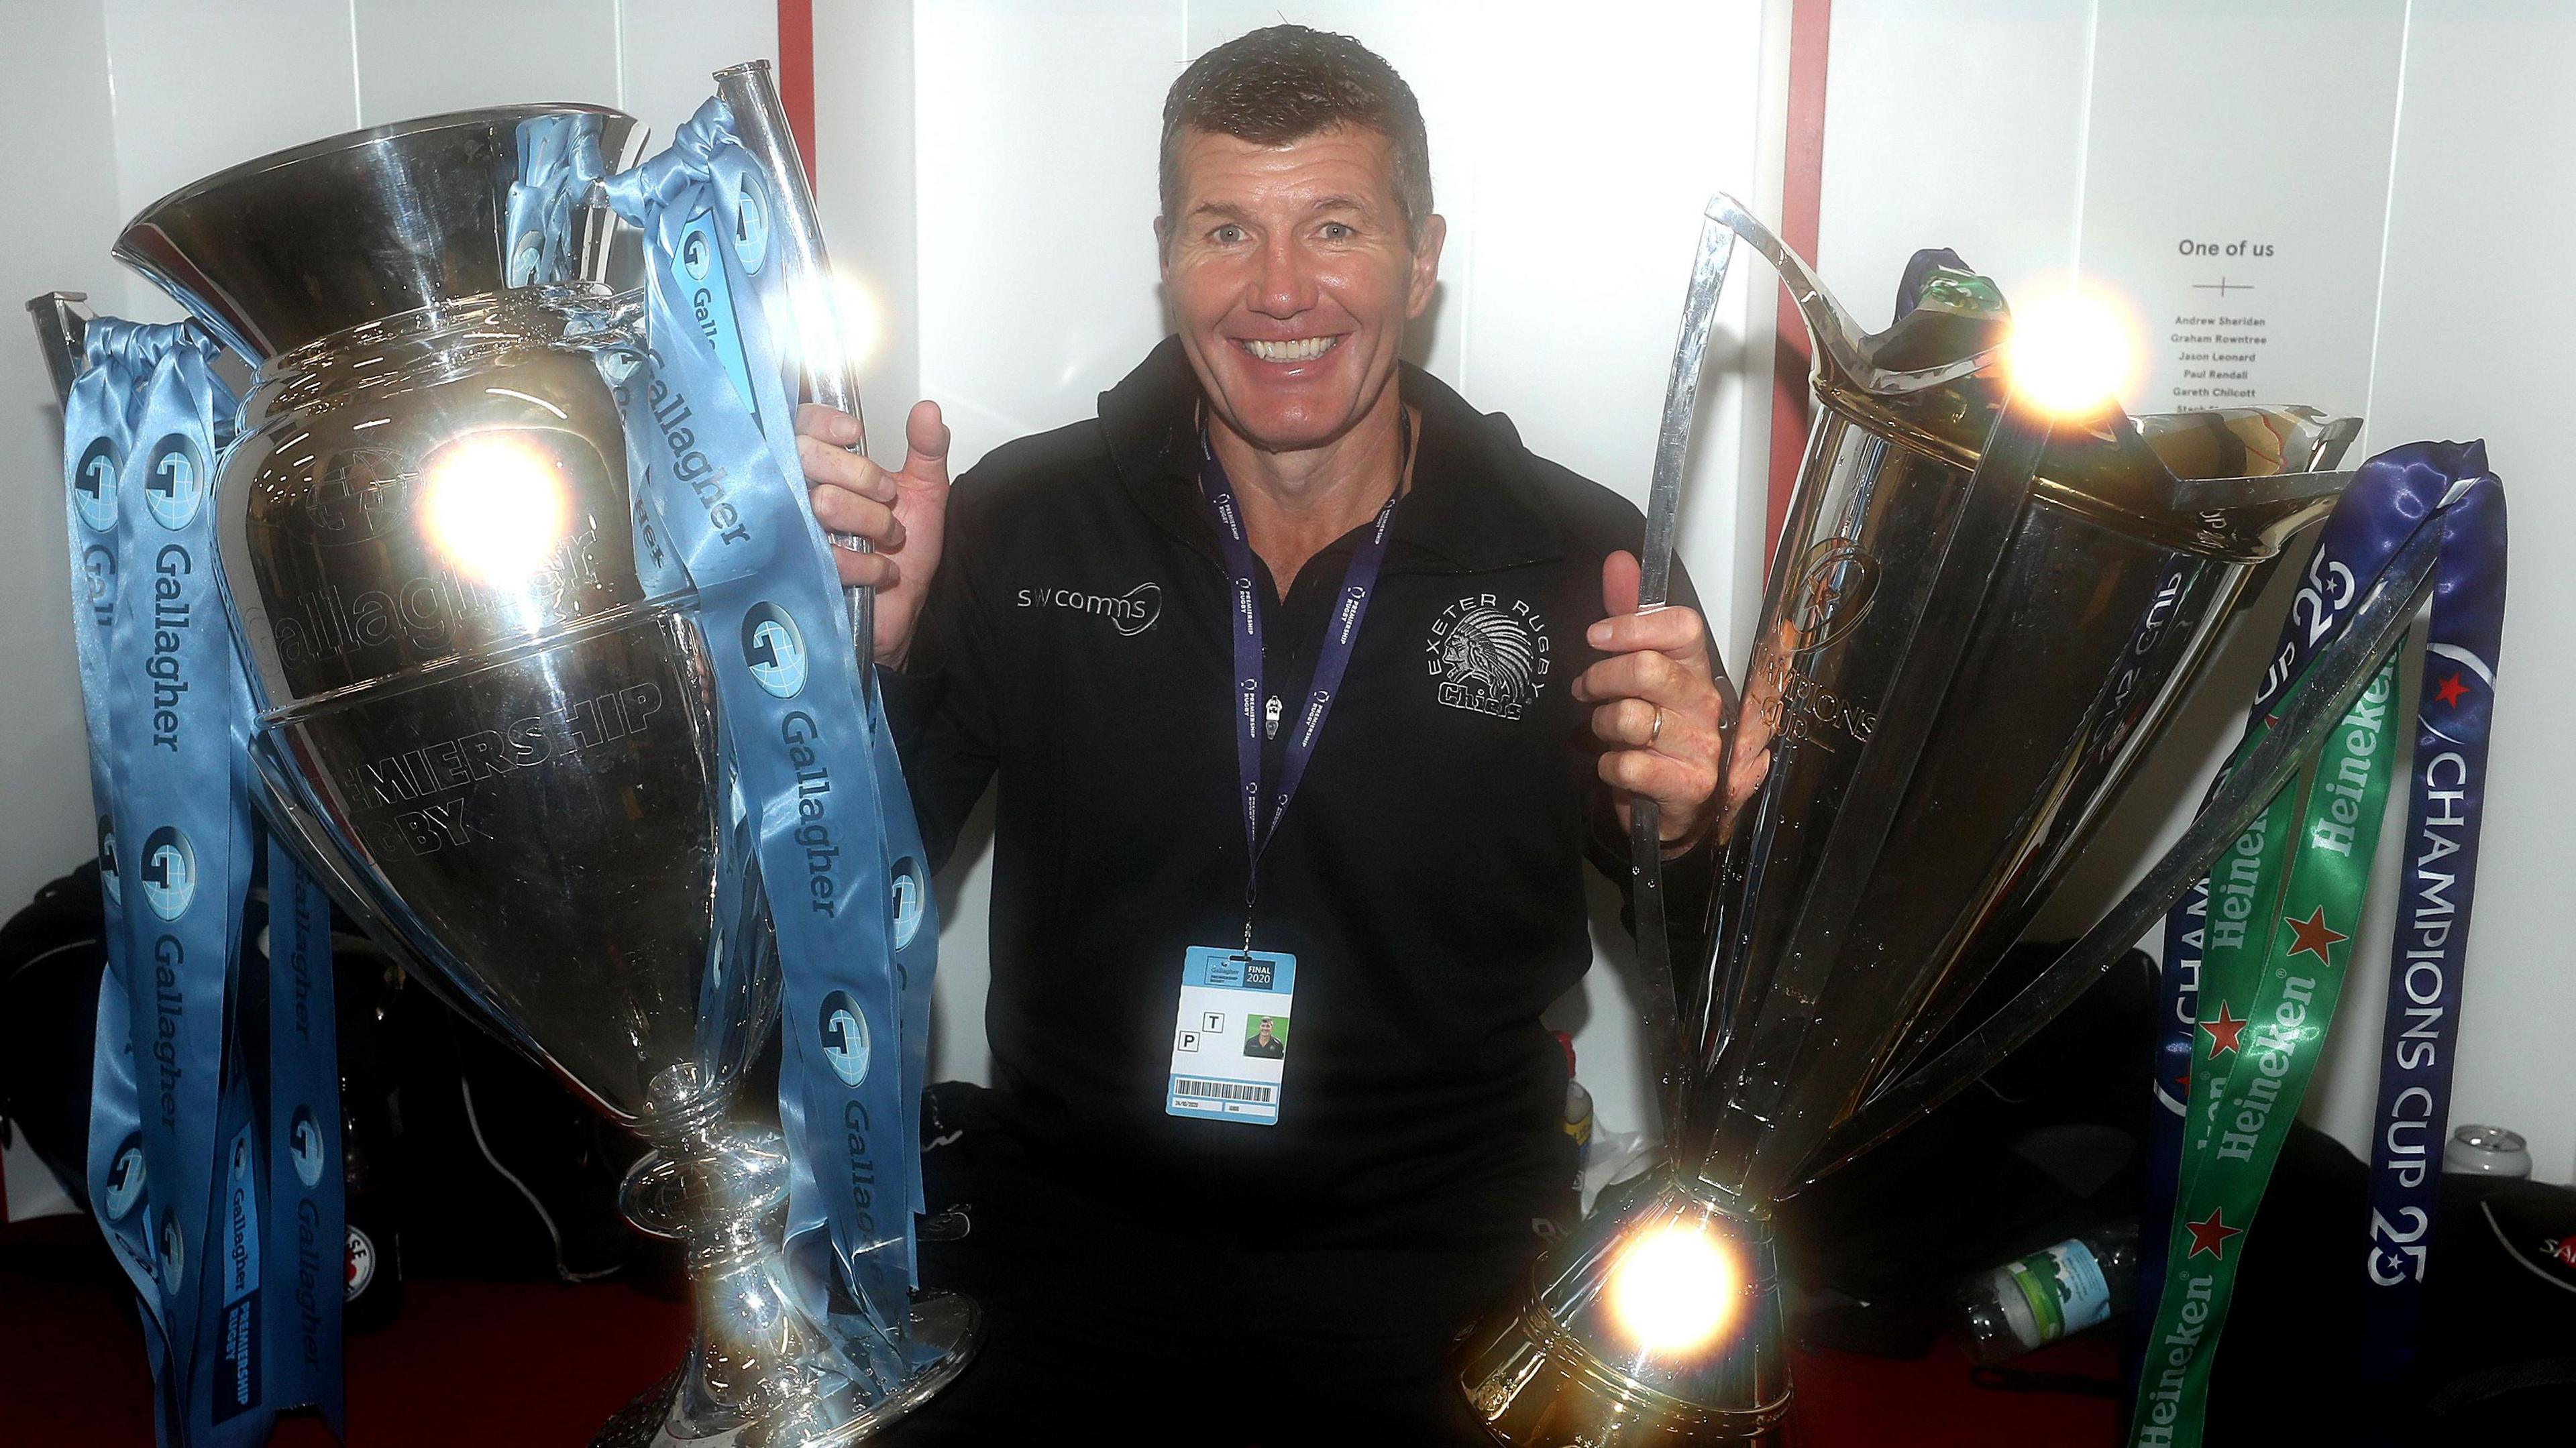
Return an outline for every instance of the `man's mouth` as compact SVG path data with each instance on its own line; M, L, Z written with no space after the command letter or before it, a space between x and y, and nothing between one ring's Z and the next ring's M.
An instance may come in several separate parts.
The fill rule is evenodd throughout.
M1340 340L1337 335L1282 341L1241 339L1240 345L1258 360L1275 363L1309 362L1320 358Z

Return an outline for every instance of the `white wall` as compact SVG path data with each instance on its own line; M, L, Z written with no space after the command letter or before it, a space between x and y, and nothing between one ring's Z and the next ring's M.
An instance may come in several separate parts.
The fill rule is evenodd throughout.
M2511 499L2516 540L2480 884L2470 945L2452 1121L2506 1124L2529 1137L2541 1177L2576 1177L2576 1088L2565 1043L2576 1038L2576 980L2562 970L2558 906L2576 851L2567 823L2576 798L2548 748L2560 701L2576 683L2576 583L2549 562L2576 538L2576 502L2558 477L2560 333L2576 312L2562 241L2576 217L2564 165L2576 118L2564 78L2576 64L2576 13L2547 2L2469 6L2376 0L1840 0L1834 5L1819 266L1828 283L1880 316L1904 258L1918 245L1952 245L2014 292L2074 271L2125 298L2150 335L2149 359L2126 399L2138 411L2201 404L2170 340L2173 316L2213 307L2266 319L2250 386L2263 402L2302 402L2367 420L2350 462L2413 438L2484 437ZM2138 793L2079 871L2051 924L2070 935L2174 837L2233 732L2284 600L2274 598ZM2404 804L2399 791L2337 1028L2304 1114L2366 1157ZM2218 256L2183 255L2184 238L2219 244Z

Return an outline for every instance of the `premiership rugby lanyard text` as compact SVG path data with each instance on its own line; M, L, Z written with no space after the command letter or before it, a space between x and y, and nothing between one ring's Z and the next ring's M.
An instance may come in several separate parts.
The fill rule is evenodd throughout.
M1244 950L1252 947L1252 912L1258 898L1258 865L1301 781L1349 663L1384 559L1391 521L1412 456L1410 416L1399 409L1399 481L1351 555L1314 670L1310 690L1283 750L1280 776L1265 818L1263 805L1265 725L1264 605L1257 561L1249 543L1236 494L1202 427L1199 481L1217 523L1218 538L1233 590L1231 634L1238 693L1237 753L1241 803L1247 845Z

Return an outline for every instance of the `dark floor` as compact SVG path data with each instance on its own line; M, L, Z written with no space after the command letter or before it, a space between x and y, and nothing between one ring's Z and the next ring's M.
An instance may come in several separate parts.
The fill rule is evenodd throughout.
M351 1448L422 1448L470 1443L482 1448L580 1448L607 1417L675 1365L686 1328L684 1307L612 1281L583 1285L414 1281L400 1318L382 1330L352 1338L346 1357ZM66 1249L58 1264L21 1242L0 1259L0 1395L8 1443L151 1448L149 1384L140 1337L118 1301L122 1285L97 1276L97 1259ZM2117 1440L2116 1412L2108 1400L2055 1392L1993 1392L1972 1385L1965 1359L1945 1338L1923 1359L1905 1363L1836 1353L1801 1354L1795 1364L1804 1448L1905 1445L1909 1448L2093 1448ZM2102 1378L2114 1372L2113 1343L2099 1336L2062 1344L2015 1366ZM325 1448L332 1440L309 1415L282 1422L274 1448Z

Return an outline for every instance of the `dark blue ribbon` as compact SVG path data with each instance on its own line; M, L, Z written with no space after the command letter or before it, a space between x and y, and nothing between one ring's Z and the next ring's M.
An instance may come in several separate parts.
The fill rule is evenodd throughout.
M2502 485L2487 475L2482 449L2471 443L2453 463L2453 475L2470 478L2464 493L2442 513L2443 549L2431 607L2419 693L2400 890L2394 926L2371 1157L2371 1214L2362 1363L2364 1381L2383 1394L2394 1394L2412 1369L2445 1140L2486 780L2486 762L2507 584L2507 513ZM2400 1415L2384 1400L2377 1431L2391 1435Z

